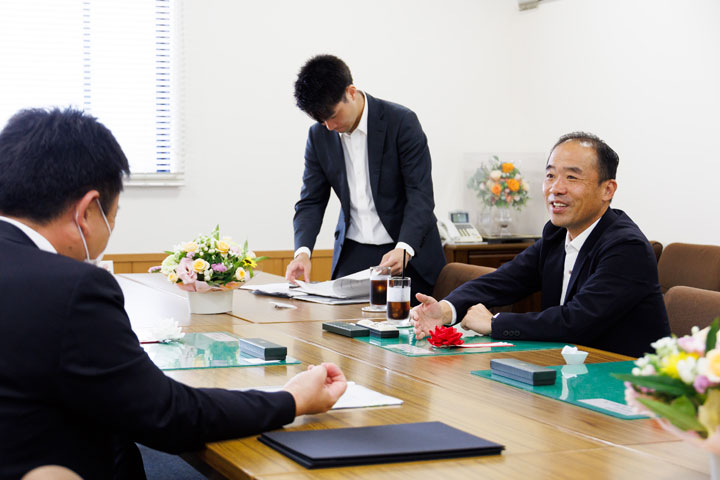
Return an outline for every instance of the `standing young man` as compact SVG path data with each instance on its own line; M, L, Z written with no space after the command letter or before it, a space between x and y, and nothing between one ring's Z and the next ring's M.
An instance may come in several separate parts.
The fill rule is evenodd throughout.
M412 293L419 291L431 291L445 262L435 218L430 154L426 137L415 114L403 106L376 98L355 88L349 68L341 59L330 55L320 55L310 59L302 68L295 84L295 96L298 107L318 122L309 129L305 153L305 167L301 197L295 207L294 225L295 239L295 260L287 267L286 278L291 281L297 278L309 279L311 264L310 256L320 229L331 188L340 199L341 209L336 229L331 278L338 278L375 265L391 266L393 275L400 275L405 257L408 261L405 272L412 278Z

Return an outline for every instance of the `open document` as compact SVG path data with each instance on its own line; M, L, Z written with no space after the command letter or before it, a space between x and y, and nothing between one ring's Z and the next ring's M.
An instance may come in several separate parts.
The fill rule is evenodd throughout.
M245 285L240 288L250 290L257 294L290 298L318 303L331 304L365 303L369 301L369 268L335 280L313 283L297 280L298 286L293 286L288 282L257 285Z
M365 269L350 275L333 280L315 283L309 283L298 280L295 280L300 287L296 290L309 294L326 297L344 299L363 297L369 297L369 284L370 274L369 269Z

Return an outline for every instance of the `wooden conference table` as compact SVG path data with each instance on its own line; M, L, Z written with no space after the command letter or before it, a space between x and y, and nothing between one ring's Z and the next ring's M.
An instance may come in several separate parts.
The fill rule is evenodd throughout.
M187 457L195 463L199 461L228 478L280 480L298 478L426 478L431 475L446 478L466 478L485 475L489 478L654 478L707 478L709 472L707 455L670 435L648 420L623 420L471 375L469 371L488 369L492 358L516 358L542 365L564 365L559 350L499 352L433 357L408 357L359 341L322 331L321 321L360 318L362 305L329 306L285 299L279 301L296 305L298 309L278 310L269 302L277 299L259 296L243 290L237 291L232 315L194 315L182 325L185 332L224 331L244 337L260 337L287 346L289 355L301 361L300 365L167 371L168 376L195 387L246 388L256 386L281 385L311 364L333 362L339 365L350 380L382 393L403 399L403 406L342 410L298 418L285 429L323 429L413 422L440 421L507 447L501 455L470 458L308 470L258 441L256 436L208 444L204 450ZM120 276L155 290L182 296L172 285L157 282L163 277L144 274L125 274ZM628 360L624 356L592 349L584 349L590 352L586 363ZM260 273L253 281L259 283L282 281L280 277Z

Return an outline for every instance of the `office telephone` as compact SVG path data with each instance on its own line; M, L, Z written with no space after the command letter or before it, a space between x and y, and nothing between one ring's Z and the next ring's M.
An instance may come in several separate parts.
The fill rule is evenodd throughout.
M445 243L475 243L482 242L483 238L477 230L469 221L469 216L468 212L460 211L454 211L449 214L450 218L450 222L438 220L438 226L441 237Z

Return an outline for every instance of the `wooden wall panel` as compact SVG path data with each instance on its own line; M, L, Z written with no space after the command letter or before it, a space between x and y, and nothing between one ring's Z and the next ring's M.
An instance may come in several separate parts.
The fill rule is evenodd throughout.
M109 254L104 256L103 260L112 260L115 273L146 273L150 267L160 265L166 254L162 253L140 253L138 254ZM277 275L284 276L288 264L292 261L294 252L290 250L268 251L256 251L256 256L267 256L268 258L260 263L258 270ZM332 250L317 250L313 252L311 281L322 281L329 280L331 275Z

